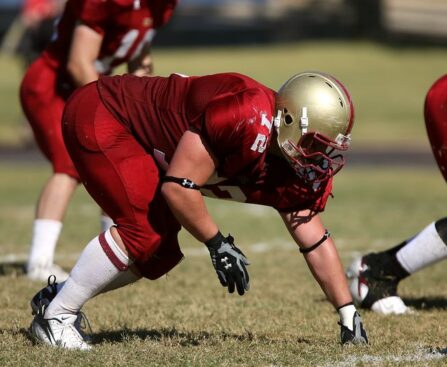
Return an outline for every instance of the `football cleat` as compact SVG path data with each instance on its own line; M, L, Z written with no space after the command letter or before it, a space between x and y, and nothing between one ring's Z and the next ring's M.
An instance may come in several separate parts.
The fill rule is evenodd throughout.
M355 311L353 318L353 330L351 330L347 327L340 323L339 324L341 329L340 330L341 343L344 345L347 344L368 344L368 338L365 330L364 330L360 315Z
M58 293L58 289L57 288L58 284L56 281L56 275L50 275L47 280L49 284L36 293L30 302L31 307L33 316L39 312L39 309L43 313L50 303Z
M384 298L377 301L371 306L371 310L377 313L386 315L391 314L403 314L412 312L410 308L406 306L402 299L398 296L392 296Z
M67 349L90 350L91 346L87 342L75 325L80 315L67 314L57 315L59 316L47 319L44 318L45 313L39 311L34 318L30 327L30 333L32 338L37 342L55 347L59 347ZM86 320L85 316L80 313L85 320Z
M55 264L48 266L44 266L32 265L28 264L27 269L27 275L30 280L46 282L51 275L55 275L59 281L63 281L67 279L70 273L65 272L61 267Z
M382 314L401 314L408 313L410 310L404 303L397 293L397 288L399 281L397 278L384 272L381 259L382 255L371 253L353 260L347 270L346 274L349 280L349 287L354 300L360 307Z
M32 311L32 315L36 315L39 313L44 314L46 309L52 300L54 299L58 292L58 284L56 281L56 275L51 275L48 279L48 285L36 293L30 302L30 304ZM78 331L86 342L91 342L91 337L87 335L86 330L89 326L88 320L86 318L84 313L79 312L77 318L75 322L75 326Z

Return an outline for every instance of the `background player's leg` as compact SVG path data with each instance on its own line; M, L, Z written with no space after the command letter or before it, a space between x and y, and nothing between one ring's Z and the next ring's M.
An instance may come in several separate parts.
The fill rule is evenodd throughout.
M405 269L408 274L412 274L424 268L447 258L447 218L444 218L430 224L414 237L408 240L405 245L400 248L396 253L396 258L400 265Z
M100 220L100 224L101 232L104 232L108 229L114 224L112 219L105 213L102 211L101 210Z
M34 222L31 247L27 265L27 275L32 279L45 281L51 274L55 275L58 279L63 280L69 275L56 265L54 265L54 257L55 249L62 227L62 223L69 203L78 184L77 180L66 174L60 173L54 173L46 183L40 195L36 210L36 217Z
M46 281L49 275L55 274L61 281L69 275L60 268L53 264L55 248L62 228L62 222L69 202L77 184L77 174L66 150L61 131L61 119L65 101L55 90L57 76L54 70L47 65L42 59L38 59L28 70L23 80L20 91L21 102L23 109L32 128L37 143L42 152L53 165L53 174L45 185L38 200L31 244L30 254L27 266L27 276L34 280Z

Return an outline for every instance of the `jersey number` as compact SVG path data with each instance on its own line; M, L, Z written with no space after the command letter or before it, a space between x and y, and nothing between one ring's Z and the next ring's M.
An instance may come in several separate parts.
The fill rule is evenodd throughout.
M267 144L267 139L266 135L258 133L257 137L256 137L255 141L251 147L251 150L261 153L262 153L265 151Z
M134 44L139 34L139 30L135 29L131 29L122 37L120 45L113 55L114 56L107 56L100 60L96 60L95 64L96 68L99 73L104 73L109 71L115 59L120 59L125 58L131 48ZM154 37L156 32L154 29L148 29L145 33L144 37L140 41L129 59L132 60L139 56L145 44L150 43Z

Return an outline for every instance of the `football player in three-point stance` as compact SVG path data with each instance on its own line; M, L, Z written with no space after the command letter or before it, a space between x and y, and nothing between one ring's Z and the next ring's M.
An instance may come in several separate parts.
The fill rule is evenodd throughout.
M347 270L347 275L350 279L350 286L353 297L361 306L383 314L401 314L411 311L397 294L397 289L399 282L414 273L447 257L447 218L442 218L431 223L416 235L389 249L378 253L370 253L354 260ZM426 97L424 112L425 122L428 135L435 158L446 182L447 179L447 74L435 82L429 90Z
M83 304L96 295L134 282L143 277L156 280L177 265L183 256L177 240L178 232L182 226L207 247L220 283L232 293L236 290L242 296L249 288L248 261L231 236L224 236L206 209L202 195L270 206L277 210L315 277L329 300L339 313L342 343L367 343L367 337L349 291L348 284L332 238L323 225L318 213L324 210L332 185L332 179L345 162L340 152L348 149L354 114L351 98L343 85L330 75L309 72L296 75L287 81L277 93L252 79L238 73L227 73L196 77L188 77L176 74L166 77L136 77L131 75L104 77L76 91L67 104L63 118L63 132L67 148L84 185L89 193L116 224L92 240L83 251L65 283L57 285L52 282L35 296L31 304L36 313L30 329L34 338L43 343L71 348L89 349L76 321Z
M114 66L127 62L129 72L142 76L151 74L152 65L149 48L156 29L166 23L171 16L178 0L162 0L158 1L142 0L68 0L58 25L54 39L43 53L28 69L21 84L20 95L22 107L31 126L38 146L52 165L53 173L45 185L39 198L36 211L30 254L27 266L27 274L30 279L45 281L50 274L56 274L61 280L69 275L53 262L55 248L62 226L62 222L70 199L79 182L79 177L65 147L61 130L61 117L66 100L75 88L97 79L99 74L109 74ZM113 223L107 216L102 216L102 227L106 230Z

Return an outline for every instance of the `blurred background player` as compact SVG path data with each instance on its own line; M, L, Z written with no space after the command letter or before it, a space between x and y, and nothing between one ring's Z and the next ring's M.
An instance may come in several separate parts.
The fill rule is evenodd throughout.
M54 32L55 23L63 11L66 0L24 0L20 12L15 18L1 42L1 51L13 54L18 54L23 60L26 68L36 59L49 43Z
M48 45L54 32L55 23L63 11L66 0L25 0L20 18L24 26L24 32L18 45L17 51L25 62L27 67L33 62Z
M25 71L33 61L42 53L49 43L54 32L55 24L64 9L65 0L25 0L22 5L21 11L9 28L1 43L0 51L8 53L12 55L17 55L22 59ZM21 124L18 133L21 137L24 145L34 146L34 141L30 127L26 119L21 119L23 123Z
M76 88L97 79L99 75L110 73L113 67L127 62L129 72L139 76L152 74L152 64L149 47L157 29L169 20L177 3L176 0L151 1L147 0L68 0L58 26L53 40L42 54L29 68L21 84L20 97L23 110L30 124L39 147L53 166L53 173L45 185L40 195L37 206L27 272L28 277L35 280L46 280L51 273L63 279L68 275L58 266L53 263L55 248L62 226L62 222L69 202L79 182L79 177L66 150L61 131L61 117L66 100ZM106 229L113 223L104 215L102 221L102 229Z
M347 275L351 279L350 286L353 297L363 308L369 308L376 312L384 314L398 314L407 313L409 309L398 295L397 290L399 282L414 273L426 267L441 261L447 257L447 218L442 218L430 224L417 234L394 247L378 253L370 253L354 260L347 270ZM443 177L447 182L447 75L444 75L433 84L426 95L424 114L426 127L432 150Z
M224 237L208 212L202 195L270 206L277 210L311 270L330 302L339 311L342 343L367 343L367 337L349 291L347 282L335 245L317 213L323 211L332 189L332 178L343 166L344 160L339 151L348 149L354 118L354 112L350 96L342 84L332 77L321 73L301 73L289 79L277 93L252 79L236 72L196 77L173 74L169 77L138 78L131 75L104 77L75 92L66 107L63 119L63 132L68 150L88 192L116 224L90 242L84 250L62 287L51 283L37 294L31 303L36 315L30 328L36 341L51 345L77 349L90 349L77 323L83 304L98 294L133 283L142 277L156 279L171 270L183 257L178 244L177 235L182 226L208 248L214 268L222 285L242 295L249 289L248 261L230 236Z

